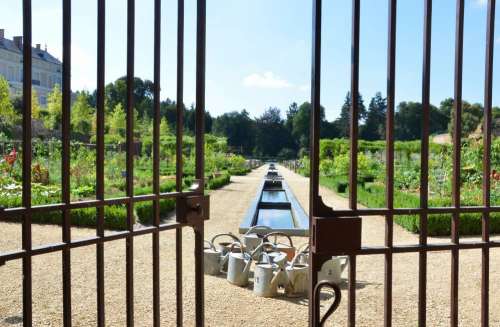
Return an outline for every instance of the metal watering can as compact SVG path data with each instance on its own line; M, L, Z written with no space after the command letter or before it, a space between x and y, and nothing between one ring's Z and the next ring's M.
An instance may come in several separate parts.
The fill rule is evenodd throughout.
M326 261L322 266L321 270L318 273L318 281L330 281L338 285L341 281L341 275L347 265L348 261L348 256L333 256L330 260Z
M229 251L227 255L228 259L228 266L227 275L226 279L231 283L240 286L246 286L248 283L250 269L252 260L252 256L248 253L243 250L243 246L239 242L234 242L230 247ZM236 252L235 248L237 245L239 248L239 252Z
M241 242L239 238L233 234L231 233L224 233L220 234L214 235L210 242L213 246L220 254L220 271L224 273L228 272L227 271L227 255L229 251L231 244L235 242L241 244ZM220 242L216 244L215 241L217 238L225 236L229 237L234 241L230 242Z
M216 249L214 242L217 237L224 236L229 236L238 241L238 238L231 234L219 234L215 236L210 241L205 240L204 253L204 271L206 274L215 276L220 274L222 272L226 272L227 268L227 255L226 244L231 244L225 242L219 244L219 250Z
M251 253L252 252L260 245L262 244L263 240L263 235L267 234L271 230L270 227L262 225L256 225L254 226L253 226L243 235L242 240L247 252ZM258 233L259 229L262 233Z
M298 297L303 295L307 293L309 284L309 265L306 263L301 263L307 255L307 250L301 250L303 251L298 251L294 258L289 265L285 269L287 277L287 283L285 287L285 293L287 297ZM307 245L306 249L308 249L308 245Z
M254 275L254 281L253 292L257 295L263 297L273 297L277 295L280 278L281 277L286 275L282 269L277 265L272 263L267 253L261 252L259 255L258 261L255 266ZM266 261L261 261L261 258L266 258Z
M263 237L264 241L269 241L269 237L274 236L274 242L271 242L275 245L276 251L285 253L287 256L287 258L290 262L295 256L296 249L293 245L293 243L291 238L288 234L281 232L272 232L267 234ZM278 243L277 238L279 236L283 236L287 238L288 239L289 245L282 243Z

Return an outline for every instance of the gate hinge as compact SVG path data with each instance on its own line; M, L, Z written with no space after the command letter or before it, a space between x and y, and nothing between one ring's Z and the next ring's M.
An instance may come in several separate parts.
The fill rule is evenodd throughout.
M176 210L177 221L181 223L186 223L190 225L197 225L201 223L205 220L209 219L210 210L209 201L209 195L195 195L193 196L180 197L177 199Z

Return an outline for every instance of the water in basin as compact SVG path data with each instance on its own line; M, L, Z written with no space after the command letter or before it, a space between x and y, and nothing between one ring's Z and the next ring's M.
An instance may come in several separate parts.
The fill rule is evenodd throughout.
M295 227L293 221L291 210L285 209L259 209L257 220L257 225L264 225L274 229L286 229L290 228L290 229Z
M285 191L263 191L262 193L262 197L261 201L263 202L280 203L284 202L288 202L288 200L286 196Z

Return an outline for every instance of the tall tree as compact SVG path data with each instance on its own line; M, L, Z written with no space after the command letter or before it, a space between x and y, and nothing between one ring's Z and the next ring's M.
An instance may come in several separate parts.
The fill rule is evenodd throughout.
M256 135L255 139L256 141L255 154L262 156L276 156L282 149L291 147L291 136L285 126L280 114L280 109L270 107L260 117L256 119Z
M92 132L92 123L94 115L95 110L90 106L89 101L89 94L86 92L79 92L77 95L76 100L72 107L71 118L71 123L72 131L76 137L83 141L87 141L90 139Z
M250 117L248 111L243 110L240 112L234 111L227 113L225 113L215 119L213 127L215 134L227 137L228 146L238 147L242 148L243 153L248 154L252 153L255 142L255 126L254 122Z
M9 85L7 81L4 77L0 76L0 126L2 130L7 127L11 127L15 125L20 119L20 115L16 112L14 107L11 101L9 93Z
M47 129L57 129L60 127L62 114L62 95L61 91L60 86L56 84L51 92L49 92L47 102L47 116L44 122Z
M367 140L379 140L384 139L385 135L385 121L386 117L387 105L386 98L383 98L380 92L377 92L371 100L369 105L365 123L361 129L361 138Z
M341 108L340 116L335 121L335 123L339 132L339 137L349 137L350 125L351 98L350 92L347 92L344 102L343 106ZM366 118L366 110L363 99L361 93L358 96L358 116L360 122Z

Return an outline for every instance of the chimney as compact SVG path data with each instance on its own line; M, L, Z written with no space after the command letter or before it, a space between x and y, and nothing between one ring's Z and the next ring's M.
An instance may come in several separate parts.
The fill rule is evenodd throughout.
M23 44L22 40L22 36L15 36L14 38L13 36L13 41L16 46L20 49L22 49Z
M0 29L0 39L3 39L5 36L5 30L4 29Z
M41 44L36 44L36 49L39 50L41 49Z

